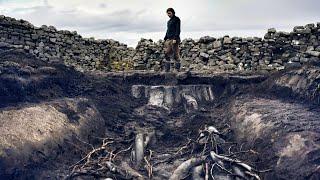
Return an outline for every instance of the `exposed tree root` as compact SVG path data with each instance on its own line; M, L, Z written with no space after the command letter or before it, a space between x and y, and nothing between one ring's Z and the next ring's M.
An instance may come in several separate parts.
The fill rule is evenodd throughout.
M153 175L153 168L159 164L181 159L185 159L189 153L189 158L180 164L173 172L169 179L172 180L177 180L184 179L187 177L194 179L206 179L204 180L223 178L230 179L253 179L260 180L258 173L262 172L255 169L241 160L237 159L237 155L243 153L257 153L251 150L243 151L241 146L239 152L232 152L231 150L234 145L233 144L226 150L230 153L226 154L220 153L221 149L220 145L226 142L224 139L224 135L218 131L215 127L206 125L204 129L199 131L199 136L194 140L189 138L187 143L181 147L167 159L160 161L153 159L153 151L147 148L150 138L146 133L137 132L134 142L128 148L124 149L115 148L121 143L111 139L104 139L101 147L95 148L91 151L81 160L73 166L73 170L68 179L72 179L79 176L90 176L102 178L135 179L152 179ZM133 157L130 158L130 150Z
M205 157L202 157L198 158L192 158L182 163L173 173L169 180L178 180L183 179L187 176L191 169L203 163L205 159Z

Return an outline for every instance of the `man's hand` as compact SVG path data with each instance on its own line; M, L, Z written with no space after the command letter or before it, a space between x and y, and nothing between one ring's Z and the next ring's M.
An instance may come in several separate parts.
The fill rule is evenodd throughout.
M173 44L176 44L176 40L173 40Z

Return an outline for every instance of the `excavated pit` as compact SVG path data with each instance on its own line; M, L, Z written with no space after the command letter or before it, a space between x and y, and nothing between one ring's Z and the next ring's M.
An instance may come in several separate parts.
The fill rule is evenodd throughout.
M0 179L101 179L105 178L120 179L169 179L181 164L193 158L206 155L212 151L218 154L237 159L253 168L255 173L262 179L318 179L320 174L320 124L319 96L320 67L306 66L299 69L293 69L271 74L215 74L207 75L199 73L156 73L148 72L102 73L94 72L85 74L78 72L59 63L44 63L26 54L12 50L1 51L0 74L0 133ZM204 179L206 174L206 165L212 165L212 160L206 160L188 170L184 179ZM234 163L224 163L233 172L213 168L215 179L234 179L254 177L247 175L243 177L235 176ZM219 135L215 137L215 147L202 142L201 133L210 132L213 127L219 131ZM139 151L140 144L145 147ZM88 160L89 152L93 152ZM116 167L111 168L110 162Z

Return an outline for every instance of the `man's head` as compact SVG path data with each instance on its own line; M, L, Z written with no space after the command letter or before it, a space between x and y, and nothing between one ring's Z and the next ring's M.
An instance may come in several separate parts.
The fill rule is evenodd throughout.
M168 18L172 18L175 14L175 12L173 8L168 8L166 12L168 13L166 14L170 17Z

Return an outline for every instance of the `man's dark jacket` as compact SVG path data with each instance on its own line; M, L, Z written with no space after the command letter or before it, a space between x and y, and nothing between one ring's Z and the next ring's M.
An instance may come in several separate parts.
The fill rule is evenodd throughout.
M174 39L178 41L180 41L180 30L181 22L179 18L180 17L174 16L167 22L167 30L166 35L164 39L165 40L170 39Z

